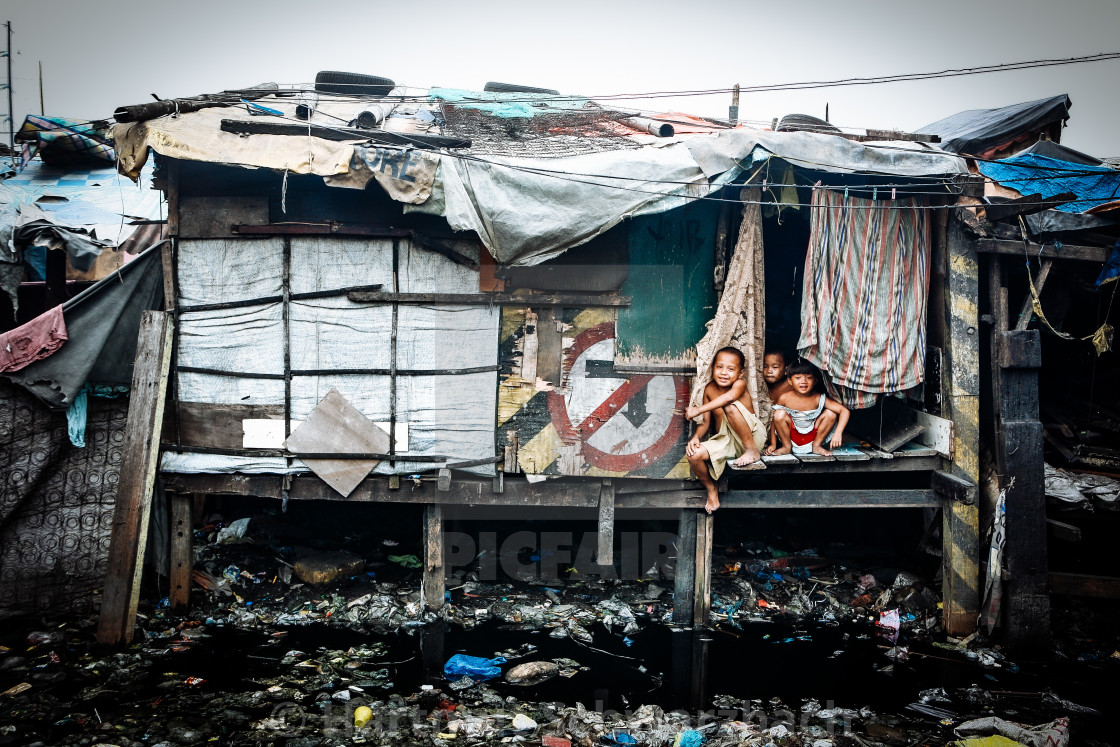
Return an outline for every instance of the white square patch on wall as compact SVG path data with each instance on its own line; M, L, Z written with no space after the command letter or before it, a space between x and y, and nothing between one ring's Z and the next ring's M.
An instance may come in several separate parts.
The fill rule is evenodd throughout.
M284 419L243 419L243 448L282 448L285 440L284 429ZM396 423L396 452L407 452L409 448L409 427L407 423ZM376 421L376 425L389 432L389 421ZM304 421L298 420L291 420L292 431Z

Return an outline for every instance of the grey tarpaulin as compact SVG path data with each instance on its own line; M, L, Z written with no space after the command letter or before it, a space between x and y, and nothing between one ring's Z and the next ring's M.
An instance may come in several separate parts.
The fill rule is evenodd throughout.
M160 308L162 301L162 273L158 243L118 270L65 303L63 309L69 340L61 349L49 358L37 361L18 371L6 374L5 378L26 389L51 408L66 409L86 381L107 384L129 385L131 381L141 311Z
M906 177L954 176L968 174L966 164L958 157L922 143L904 142L860 143L832 135L806 132L772 132L741 128L722 132L714 136L689 139L687 146L696 162L709 178L731 171L739 172L771 157L777 157L800 167L834 173L860 173Z
M1114 225L1116 221L1104 216L1065 212L1060 210L1046 210L1039 213L1023 216L1026 223L1032 234L1037 235L1047 233L1055 233L1077 231L1099 228Z
M1066 93L1058 96L991 109L980 109L964 111L920 128L917 133L939 135L942 141L941 146L946 151L979 155L984 151L1010 142L1022 134L1037 130L1068 119L1071 101Z
M444 215L453 230L474 231L501 264L532 266L592 239L620 222L625 217L679 207L689 198L678 195L705 196L713 189L683 144L675 143L666 147L604 152L546 160L523 158L489 157L485 160L442 155L437 180L438 196L411 210Z
M1092 156L1060 144L1052 140L1039 140L1028 147L1014 154L1013 157L1029 154L1039 155L1066 162L1094 166L1104 165L1102 161Z

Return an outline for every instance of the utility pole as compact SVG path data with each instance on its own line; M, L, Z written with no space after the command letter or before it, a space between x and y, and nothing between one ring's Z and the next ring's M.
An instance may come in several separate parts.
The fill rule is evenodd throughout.
M11 21L5 23L7 34L7 48L5 54L7 61L7 81L5 85L7 89L8 109L7 114L9 138L9 154L14 167L16 160L14 142L14 115L12 75L12 30Z
M739 103L740 85L735 83L732 90L732 102L729 108L729 117L730 123L734 126L738 124L739 114Z

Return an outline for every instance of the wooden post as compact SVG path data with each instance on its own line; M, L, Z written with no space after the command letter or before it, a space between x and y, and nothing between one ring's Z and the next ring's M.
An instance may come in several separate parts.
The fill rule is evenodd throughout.
M145 311L141 318L122 458L107 565L107 575L100 613L97 639L99 643L113 645L130 643L133 636L154 480L158 465L160 430L163 418L172 346L172 327L170 315L160 311Z
M603 566L613 566L614 562L613 554L614 534L615 506L614 486L610 478L604 478L600 489L598 513L598 523L597 538L598 542L597 555L597 564Z
M173 612L182 613L188 610L193 568L192 563L192 505L195 497L187 494L170 493L170 550L169 557L170 579L170 590L169 594L170 606Z
M445 579L443 529L443 507L439 504L426 504L424 511L424 560L422 585L425 604L429 609L438 610L443 606L445 599Z
M974 484L979 484L979 279L977 246L966 237L960 220L950 216L945 234L945 277L948 287L945 292L945 334L942 402L945 416L954 421L952 473ZM975 630L979 609L979 516L977 507L954 502L948 502L944 509L943 554L943 627L948 635L966 636Z
M694 601L696 578L697 510L685 508L680 510L679 514L674 579L673 620L675 624L688 626L692 625L694 613Z
M713 515L700 511L696 511L696 522L695 579L692 623L694 627L702 627L707 624L709 615L713 525L714 519Z
M1047 645L1049 638L1049 614L1047 540L1044 490L1043 431L1038 408L1038 369L1041 365L1041 341L1039 331L1026 329L1030 319L1026 304L1013 324L1009 314L1006 269L1000 255L994 253L989 260L989 296L992 316L991 347L991 377L994 454L1000 487L1006 491L1004 562L1008 577L1002 600L1002 618L1005 644L1012 647L1035 648ZM1045 281L1050 269L1047 263L1040 272L1039 284Z
M1015 647L1040 647L1048 644L1050 611L1047 573L1048 569L1043 449L1043 428L1038 415L1038 368L1041 364L1040 335L1038 330L1000 332L1000 355L992 367L999 370L999 438L997 448L1002 469L1001 487L1006 487L1006 524L1005 563L1009 578L1003 596L1003 619L1006 644Z
M420 643L422 668L424 681L428 683L435 683L443 681L443 667L446 660L445 653L445 640L446 628L444 623L438 622L432 625L425 625L420 628Z

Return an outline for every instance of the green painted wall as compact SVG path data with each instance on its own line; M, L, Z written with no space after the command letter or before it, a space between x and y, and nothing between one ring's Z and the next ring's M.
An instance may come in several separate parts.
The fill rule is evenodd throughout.
M714 316L717 299L713 286L715 239L720 207L718 202L696 200L683 208L656 215L637 217L628 222L629 275L620 292L632 298L632 306L619 309L616 345L616 366L647 368L694 369L696 344L705 332L705 323Z

